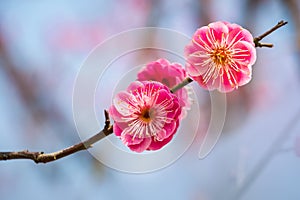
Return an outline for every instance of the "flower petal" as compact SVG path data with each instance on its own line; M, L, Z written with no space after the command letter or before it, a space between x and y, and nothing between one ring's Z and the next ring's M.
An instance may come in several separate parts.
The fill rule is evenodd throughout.
M140 153L148 149L150 144L151 144L152 141L151 138L145 138L138 144L132 145L128 145L128 146L131 150L136 152L139 153Z
M148 147L147 150L156 150L160 149L171 141L173 137L173 135L169 135L171 136L161 141L156 140L152 139L151 143Z
M225 35L226 37L229 31L228 27L226 26L224 22L219 21L219 22L210 23L208 26L209 28L209 34L212 39L213 42L216 43L222 44L222 42L225 42ZM212 45L214 45L213 43Z
M123 130L118 126L118 123L115 123L113 126L113 132L114 132L116 136L121 136Z
M167 138L171 135L175 133L176 127L177 129L176 123L169 123L165 125L163 130L164 130L164 133L160 133L159 131L159 134L157 136L157 140L161 141Z
M234 53L232 57L233 59L234 60L240 63L242 63L246 65L252 65L255 63L256 59L256 50L254 46L253 45L249 43L244 41L239 41L241 42L237 42L232 48L234 49Z
M143 87L144 85L142 82L136 81L134 82L133 82L128 86L127 90L128 92L137 90L139 88Z
M121 91L123 92L118 93L114 99L113 102L114 106L119 113L124 116L128 116L133 114L136 110L134 103L130 101L134 101L134 99L131 94L130 94L127 92Z
M243 28L239 25L235 24L228 24L229 32L227 40L228 44L233 44L239 41L245 41L250 43L254 45L253 41L253 37L251 33L247 30Z
M124 116L120 114L117 110L113 104L109 109L109 115L112 117L114 121L120 122L124 121Z
M167 110L173 107L173 101L170 101L174 99L172 98L176 98L175 94L173 97L172 95L169 91L165 90L160 90L159 92L158 90L158 95L155 103L158 105L164 106L162 107L164 108L162 109Z
M121 135L121 139L125 145L133 145L140 144L143 140L144 138L135 137L129 132L127 132L131 129L129 128L125 128L122 133Z

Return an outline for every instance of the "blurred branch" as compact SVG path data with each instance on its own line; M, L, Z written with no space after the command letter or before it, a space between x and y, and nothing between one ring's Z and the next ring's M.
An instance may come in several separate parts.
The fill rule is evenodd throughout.
M297 47L299 51L300 49L300 2L297 0L282 0L282 3L286 5L293 19L294 25L296 29L297 44Z
M300 110L298 110L294 116L288 123L281 131L278 135L277 137L266 152L261 158L258 163L254 168L247 176L240 187L237 190L231 198L228 199L233 200L237 200L242 198L245 193L250 187L252 184L259 176L263 171L263 170L278 152L280 152L283 143L288 139L291 134L293 129L299 124L300 114Z
M267 47L272 48L273 46L273 44L260 43L261 40L276 30L285 25L289 22L285 21L283 21L283 20L279 22L273 27L261 35L257 37L254 38L254 41L255 47Z
M30 152L27 150L15 152L0 152L0 160L5 160L24 159L28 159L32 160L36 163L46 163L51 162L70 155L83 150L86 150L92 147L93 144L99 141L103 138L113 133L113 127L110 123L109 115L107 111L106 110L104 111L105 117L105 125L102 131L101 131L95 135L84 141L69 147L52 153L36 152Z
M37 84L34 84L32 80L25 74L21 72L11 59L8 52L7 52L4 40L4 36L2 34L0 28L0 58L2 62L1 66L14 83L13 85L17 88L19 94L22 99L28 106L32 104L33 101L34 103L37 95L36 92L36 88L35 88Z
M75 129L70 120L66 116L64 112L58 104L57 100L54 97L57 88L48 82L49 80L53 80L53 76L43 72L34 70L37 66L29 67L31 61L27 59L23 59L22 52L12 44L10 51L8 47L11 43L7 33L3 29L1 22L0 23L0 65L1 73L4 73L4 76L8 78L7 83L9 89L15 91L16 96L18 101L15 103L20 103L23 109L12 114L17 116L19 112L26 112L26 119L21 118L22 123L17 125L24 129L24 139L33 143L40 143L36 138L37 134L42 131L45 134L51 131L51 137L59 137L61 140L69 145L73 144L77 141L75 137L70 137L73 136L66 133L73 132ZM52 129L45 129L45 125L50 128Z
M42 106L41 107L42 99L47 99L49 98L42 98L46 95L38 88L45 88L42 82L32 78L27 71L21 70L25 67L19 67L14 61L7 49L4 34L3 34L0 25L0 55L1 67L13 83L9 85L15 88L25 108L27 108L33 119L36 124L40 124L45 121L49 122L53 122L60 121L63 125L69 124L65 118L62 112L56 107L52 106L50 110Z
M198 15L198 22L197 24L201 26L208 24L212 21L214 21L213 10L213 2L210 0L198 0L198 4L197 5L193 5L194 9L197 9L196 12Z

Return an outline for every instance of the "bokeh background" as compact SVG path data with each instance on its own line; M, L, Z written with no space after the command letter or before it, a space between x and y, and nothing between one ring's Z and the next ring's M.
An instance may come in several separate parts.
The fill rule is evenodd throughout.
M288 25L265 38L265 42L275 43L273 49L257 49L258 58L255 66L251 83L227 95L228 110L224 130L221 137L213 151L203 160L198 159L199 144L210 115L209 94L205 91L201 92L202 99L199 103L203 123L196 139L183 156L170 166L152 173L142 174L123 173L106 167L87 152L81 152L55 162L46 164L36 164L29 160L0 161L0 199L7 200L30 199L141 199L211 200L238 199L244 200L281 199L300 200L300 94L299 90L300 66L300 2L296 0L184 0L141 1L137 0L111 1L82 0L76 1L22 1L12 0L0 2L0 151L28 150L51 152L80 141L73 122L72 103L72 93L77 74L84 60L96 45L113 35L129 29L150 26L169 28L190 36L198 27L217 20L224 20L237 23L247 28L256 36L262 33L282 19L289 21ZM145 36L145 41L150 42L153 38Z

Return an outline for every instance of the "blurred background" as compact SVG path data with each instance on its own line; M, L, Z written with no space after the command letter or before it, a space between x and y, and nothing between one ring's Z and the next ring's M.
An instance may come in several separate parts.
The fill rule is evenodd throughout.
M0 161L0 199L6 200L31 199L141 199L211 200L238 199L244 200L281 199L300 200L300 95L299 88L300 68L300 2L296 0L187 0L183 1L177 0L148 1L144 0L104 1L89 0L81 1L22 1L12 0L0 2L0 151L11 151L28 149L32 151L55 151L80 141L73 122L72 105L72 93L75 80L81 65L92 49L101 42L113 35L129 29L150 26L169 28L190 36L199 27L217 20L223 20L240 24L250 30L254 36L258 36L281 20L287 20L289 24L265 38L264 42L274 43L274 49L257 49L258 58L253 70L253 79L251 83L227 95L228 110L223 134L212 152L203 160L198 160L199 142L209 120L210 112L209 94L205 91L201 92L202 99L199 103L203 123L195 141L183 156L170 166L152 173L142 174L124 173L108 168L95 159L87 152L78 153L52 163L38 165L28 160ZM152 42L150 37L145 37L146 42Z

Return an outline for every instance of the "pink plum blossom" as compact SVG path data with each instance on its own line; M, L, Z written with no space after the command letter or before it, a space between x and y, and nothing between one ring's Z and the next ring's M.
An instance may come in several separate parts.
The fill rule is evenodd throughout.
M218 21L198 29L194 34L190 43L185 48L185 55L187 59L186 69L189 76L200 84L204 88L210 90L218 89L221 92L228 92L232 91L240 86L247 84L251 80L252 74L252 66L256 60L256 50L251 33L247 30L236 24L230 24L232 23Z
M177 97L169 91L169 88L161 83L154 81L135 81L129 85L126 91L122 91L117 94L113 100L113 104L109 109L109 113L114 121L113 129L115 134L121 139L123 143L129 147L133 151L138 152L142 152L145 150L157 150L161 148L171 141L179 126L179 116L181 112L181 108Z
M149 63L140 70L137 76L137 80L142 81L149 81L147 80L157 81L162 83L168 87L171 88L176 85L183 81L187 76L185 71L181 64L177 63L170 63L168 60L164 59L159 59L157 60ZM179 99L179 103L182 108L182 111L180 116L178 117L181 119L185 118L187 114L187 110L189 110L191 105L191 102L188 93L188 88L184 87L174 93L178 98Z

